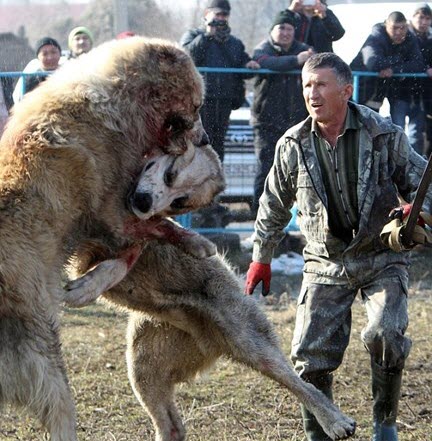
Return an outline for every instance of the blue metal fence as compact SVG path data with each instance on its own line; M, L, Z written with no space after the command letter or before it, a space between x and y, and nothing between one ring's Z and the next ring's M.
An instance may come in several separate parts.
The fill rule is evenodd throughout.
M260 69L254 70L243 68L227 68L205 67L199 67L198 70L202 73L239 73L251 75L270 74L288 74L297 75L301 74L301 70L294 70L286 72L279 72L266 69ZM231 232L235 233L250 232L254 231L252 227L237 228L194 228L195 231L203 233L227 233ZM359 92L359 81L361 76L377 77L379 73L373 72L353 71L353 101L358 102ZM44 74L41 72L31 73L17 72L0 72L0 77L19 77L24 78L28 76ZM192 228L192 216L189 212L188 214L177 216L177 221L185 228ZM296 221L297 215L297 210L295 206L292 211L293 217L285 230L288 231L298 230ZM392 75L395 77L411 77L426 78L428 77L426 73L401 73ZM23 79L22 84L22 94L25 94L25 82Z

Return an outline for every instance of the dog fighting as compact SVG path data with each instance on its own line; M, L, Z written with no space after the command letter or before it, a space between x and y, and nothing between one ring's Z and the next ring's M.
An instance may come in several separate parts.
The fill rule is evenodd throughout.
M175 393L226 360L271 380L269 387L278 388L299 405L298 422L303 428L291 439L313 441L358 439L358 425L367 424L355 415L345 415L344 403L334 397L333 376L342 363L350 339L353 305L358 295L368 318L359 333L370 363L372 397L363 399L372 405L372 441L398 441L398 411L403 372L412 344L408 334L408 270L412 248L432 244L432 217L427 212L432 205L432 163L413 150L403 129L364 105L353 102L353 73L345 62L332 52L312 53L300 64L302 91L308 116L285 132L276 145L254 217L253 245L245 280L211 237L180 225L177 216L211 207L227 187L222 158L206 128L205 108L210 79L200 74L193 50L168 40L133 35L103 43L87 53L68 61L14 105L0 139L0 412L7 406L15 412L27 411L51 441L79 441L83 417L76 411L81 395L74 393L77 380L61 345L66 311L83 311L96 305L126 316L124 353L128 382L138 407L148 416L150 431L155 441L183 441L188 439L188 418ZM302 281L294 319L283 326L293 327L291 351L288 355L262 299L270 292L276 248L285 236L295 204L304 245ZM292 13L283 10L274 26L293 25ZM221 44L213 34L202 34L209 44ZM247 439L268 440L255 431ZM246 387L247 379L235 379ZM231 439L226 432L219 439ZM217 15L211 23L221 23Z
M223 354L250 366L284 385L314 412L328 435L334 439L344 438L354 431L354 422L345 416L314 387L304 382L293 372L280 350L270 325L253 300L243 297L239 283L220 257L211 256L216 250L205 238L183 230L164 217L209 204L214 196L225 187L218 156L207 146L198 113L203 97L202 81L189 56L171 43L136 38L106 43L93 51L91 60L83 57L59 71L17 105L2 137L0 148L1 242L0 367L0 398L2 403L26 407L41 421L53 441L72 441L77 439L75 410L61 349L59 319L63 301L81 306L114 286L106 295L114 302L129 309L131 316L128 334L128 362L132 387L154 421L158 440L184 440L185 432L171 396L176 382L189 379ZM104 286L93 286L92 272L78 288L75 280L64 292L61 273L71 264L85 271L91 266L104 265L109 257L115 262L106 272L113 278ZM180 356L166 365L180 334L184 350L194 351L195 359L192 367ZM160 347L155 365L145 365L142 360L149 359L150 342L155 339L167 345ZM125 295L122 287L135 280L137 284L133 292ZM235 326L238 313L249 323L245 329ZM162 275L147 286L149 272ZM168 331L153 324L149 317L169 326ZM163 247L163 240L175 243L175 247ZM165 278L166 270L172 275L175 284ZM167 378L179 378L172 383L165 382ZM156 238L155 246L145 243ZM169 262L183 264L166 267ZM148 373L153 379L149 388ZM190 279L191 270L197 277Z

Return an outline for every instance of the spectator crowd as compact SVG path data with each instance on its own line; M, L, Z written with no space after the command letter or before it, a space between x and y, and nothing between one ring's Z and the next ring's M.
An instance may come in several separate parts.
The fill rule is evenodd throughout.
M254 86L251 123L254 131L254 142L258 165L254 191L253 211L256 211L265 179L272 164L276 142L286 129L298 123L307 115L302 97L301 76L285 73L301 69L306 60L314 53L333 52L333 42L341 39L346 32L335 14L328 8L325 0L289 0L287 8L275 17L267 38L256 46L251 56L247 53L241 40L233 35L229 23L231 6L228 0L209 0L203 16L203 26L187 31L179 42L189 52L198 67L250 68L252 74L205 73L206 99L201 111L202 120L213 146L222 161L224 157L224 141L231 111L244 103L245 79L253 78ZM353 71L375 72L378 76L360 76L359 102L378 112L386 97L389 103L392 120L406 129L410 142L418 153L428 156L432 148L432 11L427 3L416 5L409 21L401 12L392 11L382 23L376 24L350 65ZM35 58L26 65L22 72L36 74L20 77L14 87L12 78L0 77L0 130L2 129L12 105L22 99L23 95L45 80L48 74L67 61L90 51L94 43L92 32L84 26L73 28L68 37L68 49L63 51L57 41L49 36L41 38L35 45ZM261 68L282 72L277 75L254 74L252 70ZM428 78L393 76L405 74L426 73ZM124 38L135 34L127 30L117 37Z

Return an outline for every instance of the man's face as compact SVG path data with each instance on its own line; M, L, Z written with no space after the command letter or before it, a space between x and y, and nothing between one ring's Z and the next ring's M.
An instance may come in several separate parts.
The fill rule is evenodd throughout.
M56 46L48 44L43 46L39 51L37 57L39 59L41 66L43 70L54 70L58 68L58 64L61 56L60 51Z
M283 48L289 48L294 40L295 29L291 24L287 23L283 23L278 25L274 26L270 34L272 39L275 43Z
M73 53L78 56L84 53L86 53L90 51L92 47L92 43L88 35L84 33L78 33L72 38L71 43L71 48L70 48Z
M392 42L392 43L397 45L402 43L405 39L408 31L408 27L406 21L404 22L398 22L386 21L385 24L385 28L388 35Z
M352 84L340 84L333 69L329 68L320 68L312 71L303 70L302 75L303 95L307 109L312 118L318 123L327 124L339 120L341 114L345 115L346 111L347 103L352 94L353 88Z
M431 26L432 22L432 16L426 15L420 12L416 14L415 14L411 20L412 25L415 30L419 33L422 34L426 34Z

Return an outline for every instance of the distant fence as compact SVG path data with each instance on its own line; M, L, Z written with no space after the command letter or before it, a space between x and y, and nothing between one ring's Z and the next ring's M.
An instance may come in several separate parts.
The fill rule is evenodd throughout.
M205 67L197 67L201 73L234 73L247 74L252 77L252 76L264 74L280 74L301 75L301 70L293 70L285 72L274 71L267 69L259 69L255 70L243 68L227 68ZM373 77L377 77L379 73L373 72L353 71L353 94L352 98L354 102L358 102L360 89L360 77L364 76ZM203 233L231 233L253 232L253 227L237 228L225 227L227 228L193 228L195 231ZM15 72L0 72L0 77L17 77L24 78L29 76L45 74L49 76L49 72L37 72L33 73ZM185 228L192 228L192 214L186 214L176 218ZM292 210L293 216L285 231L299 230L296 223L297 211L295 207ZM401 73L392 75L395 77L403 77L426 78L428 77L426 73ZM25 80L21 81L21 91L23 95L25 92Z

